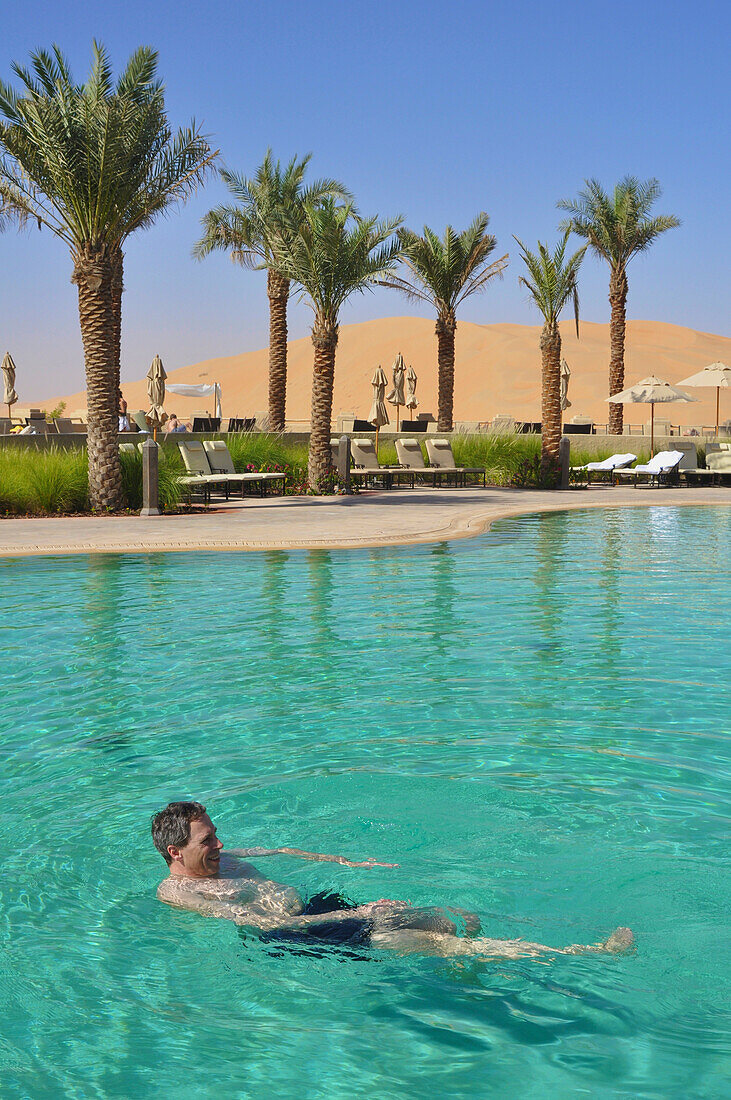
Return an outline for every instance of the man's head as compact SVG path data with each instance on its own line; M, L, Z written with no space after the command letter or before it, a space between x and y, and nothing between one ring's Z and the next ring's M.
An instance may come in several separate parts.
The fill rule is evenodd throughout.
M220 852L223 846L216 836L216 830L206 812L206 808L198 802L173 802L153 816L151 825L154 844L169 866L171 874L192 877L209 877L218 873Z

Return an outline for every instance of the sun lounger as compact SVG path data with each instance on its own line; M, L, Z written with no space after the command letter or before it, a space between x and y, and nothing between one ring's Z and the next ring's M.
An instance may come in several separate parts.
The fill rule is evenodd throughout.
M687 484L692 484L702 482L713 482L717 479L713 470L698 466L697 451L696 443L692 440L681 439L674 443L675 450L682 452L683 456L678 466L678 471L681 479Z
M242 495L245 483L259 483L262 497L266 494L268 484L280 484L282 496L285 490L286 476L285 472L253 471L242 473L237 473L226 442L222 440L206 440L203 444L204 452L212 473L225 475L231 484L237 483L241 485Z
M456 467L452 468L427 466L425 462L419 441L414 438L403 438L396 441L396 449L400 463L405 467L414 471L415 476L425 480L430 480L433 487L446 478L448 483L450 477L454 477L456 485L462 473Z
M119 445L119 453L136 454L136 445L131 442L120 442Z
M612 475L613 481L617 478L634 480L636 486L641 478L647 478L650 485L654 484L658 487L662 485L679 484L679 478L678 467L683 457L683 451L674 450L658 452L647 464L641 464L629 469L614 470Z
M462 484L466 486L466 479L468 475L482 477L482 483L484 488L486 481L485 467L458 467L455 462L450 441L446 439L426 439L426 446L430 465L436 469L455 471L461 476Z
M604 460L591 462L583 466L575 467L571 467L571 472L578 475L585 474L588 485L591 481L592 474L612 474L613 471L622 469L628 467L633 462L637 462L637 455L630 453L617 453Z
M351 479L360 480L366 488L369 481L381 479L385 488L390 489L395 481L400 481L401 477L405 477L413 489L415 477L412 471L401 466L383 467L379 464L373 440L361 439L351 439L351 451L354 467L351 471Z
M196 440L178 439L178 445L187 473L179 478L180 484L188 488L201 488L207 501L210 497L211 489L217 486L222 487L227 500L229 496L230 485L229 478L224 474L212 472L205 450L201 442Z
M723 479L727 479L731 478L731 443L727 442L709 442L706 447L706 461L707 467L713 474L715 480L719 482Z

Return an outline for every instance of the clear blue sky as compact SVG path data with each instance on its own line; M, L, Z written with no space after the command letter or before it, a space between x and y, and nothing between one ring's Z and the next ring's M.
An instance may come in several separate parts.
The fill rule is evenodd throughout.
M729 5L718 2L526 2L380 2L272 0L267 4L144 0L86 3L29 3L3 6L0 73L9 80L11 61L25 62L31 50L58 42L80 78L86 76L93 36L105 43L118 69L138 44L158 49L171 121L178 126L196 117L232 169L252 172L270 145L280 159L312 151L312 172L337 176L352 190L363 213L403 214L411 227L464 227L480 209L489 212L500 255L509 250L512 261L504 280L467 304L462 318L480 323L539 323L517 282L519 270L513 233L529 244L556 238L556 199L574 196L589 175L610 186L626 173L659 179L665 191L657 210L677 214L684 222L630 266L629 316L728 334L728 200L730 175L728 97ZM226 198L220 181L213 181L183 209L128 243L122 378L140 378L157 352L170 370L207 357L266 347L268 316L264 274L244 272L221 255L199 263L189 257L203 211ZM66 247L48 233L8 231L0 237L0 353L8 347L17 361L22 402L85 385L74 288ZM582 315L591 322L608 320L607 269L588 257L581 276ZM356 299L343 313L343 323L416 311L396 293L383 290ZM291 337L308 333L309 310L298 304L291 308Z

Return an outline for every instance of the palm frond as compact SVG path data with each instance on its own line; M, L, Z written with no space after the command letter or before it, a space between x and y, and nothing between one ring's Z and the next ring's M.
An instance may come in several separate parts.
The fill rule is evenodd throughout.
M268 148L263 160L251 178L224 167L219 172L237 205L217 208L203 217L204 236L194 245L193 255L200 259L214 251L227 250L235 262L254 269L274 267L284 244L297 236L304 218L304 210L326 199L350 202L349 192L335 179L319 179L306 186L303 180L312 155L295 156L283 167Z
M491 279L502 274L508 262L507 255L489 266L486 262L496 246L496 238L487 233L488 215L482 211L465 230L458 234L449 224L441 237L426 225L421 236L406 228L398 230L402 250L401 261L406 274L388 279L387 285L402 292L412 301L427 302L434 306L440 316L454 312L459 304L471 295L484 289Z
M566 257L567 244L570 236L570 230L566 230L551 254L545 243L539 241L537 253L531 252L519 238L515 237L529 276L519 275L519 284L525 287L544 318L546 325L552 328L557 325L561 311L569 300L573 300L577 333L579 324L578 273L588 246L584 245L570 257Z
M31 57L34 75L18 66L13 68L25 86L24 95L0 83L0 137L5 153L0 164L0 180L28 211L76 250L86 246L117 248L128 234L144 226L175 203L182 201L197 187L217 156L194 124L173 134L167 120L162 85L156 78L157 53L145 47L135 52L115 86L108 55L102 45L94 42L91 72L85 84L76 85L60 50L39 51Z
M274 262L276 269L293 283L295 289L312 307L318 322L336 326L340 309L346 300L354 294L363 292L382 281L392 270L401 247L395 233L401 223L401 218L380 221L376 218L361 218L355 214L352 203L339 203L331 196L317 203L304 205L302 223L297 234L278 238L275 244Z
M650 211L662 194L659 182L653 178L643 182L628 174L615 187L611 195L606 192L598 180L592 178L585 181L585 187L576 200L560 200L557 207L570 215L559 224L561 231L569 230L586 239L595 254L607 261L615 271L623 271L633 256L647 249L660 234L679 225L679 220L673 216L650 217Z

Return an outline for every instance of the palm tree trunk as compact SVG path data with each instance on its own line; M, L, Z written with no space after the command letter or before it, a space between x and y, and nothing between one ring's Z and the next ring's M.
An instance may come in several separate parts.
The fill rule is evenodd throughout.
M455 357L455 342L456 320L454 313L450 311L438 318L435 328L438 342L438 427L439 431L448 432L453 430L454 365Z
M540 342L542 357L542 418L541 441L541 473L544 477L557 467L562 423L560 385L561 338L558 325L546 323L543 327Z
M267 274L267 287L270 309L269 376L269 427L271 431L282 433L285 429L286 380L287 372L287 307L290 285L290 281L269 268Z
M118 391L120 387L121 341L122 299L123 287L123 253L120 249L115 252L112 261L112 280L111 284L112 296L112 308L114 316L115 369L115 381Z
M119 510L122 506L122 483L118 444L118 407L115 362L115 313L113 303L113 262L105 248L88 247L74 255L74 271L72 280L78 287L80 325L84 352L87 384L88 446L88 471L90 503L94 511Z
M624 389L624 367L626 312L626 303L628 291L628 281L625 269L611 270L609 298L611 308L610 331L609 397ZM609 403L609 424L608 429L610 434L623 434L623 404Z
M312 331L312 340L314 347L314 361L312 391L311 428L308 467L308 477L311 490L315 493L322 493L332 473L330 441L333 397L335 354L338 340L338 325L317 319Z

